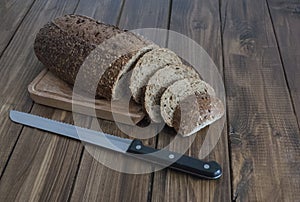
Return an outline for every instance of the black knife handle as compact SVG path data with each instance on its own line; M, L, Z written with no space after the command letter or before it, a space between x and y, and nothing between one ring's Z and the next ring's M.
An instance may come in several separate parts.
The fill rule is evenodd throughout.
M222 174L222 170L219 164L214 161L207 162L191 157L173 152L164 150L160 150L162 152L158 155L153 153L159 151L159 150L151 147L144 146L140 140L133 140L133 141L127 151L128 153L137 154L146 154L144 155L135 155L135 157L143 160L164 166L170 164L169 168L193 175L194 176L206 179L216 179L220 178ZM178 160L174 162L174 159L178 159Z

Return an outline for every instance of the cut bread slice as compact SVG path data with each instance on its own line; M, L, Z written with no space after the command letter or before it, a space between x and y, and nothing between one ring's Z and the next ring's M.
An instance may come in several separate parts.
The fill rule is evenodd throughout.
M168 87L175 82L182 79L186 78L190 78L199 79L199 75L192 67L184 65L168 65L161 69L160 69L156 72L154 74L149 80L146 87L144 102L144 106L147 113L150 118L155 122L162 122L163 120L160 113L160 100L163 93L166 89Z
M194 95L190 95L185 98L176 108L174 114L173 121L173 125L176 131L180 134L185 137L189 136L195 133L205 127L211 124L222 117L224 114L224 107L220 99L213 97L208 97L204 94L196 94Z
M119 62L120 66L115 65L116 63L119 59L118 59L111 65L109 64L110 66L104 73L99 82L97 90L97 94L104 96L109 99L109 98L113 100L119 100L123 98L123 96L130 95L129 83L130 79L130 71L134 66L140 57L147 52L158 47L155 45L149 45L141 48L133 54L130 55L130 59L126 61L122 62ZM119 57L122 58L123 56Z
M136 65L133 69L132 74L130 80L130 85L129 87L134 100L138 103L142 103L143 100L145 88L151 76L158 70L169 64L182 64L181 60L175 53L168 49L164 48L158 48L144 54L139 60Z
M192 95L199 94L205 97L209 98L210 97L215 97L215 93L213 89L210 85L203 81L199 79L192 79L186 78L188 79L183 79L176 82L167 88L163 94L161 98L160 111L161 109L161 115L163 119L168 126L173 127L173 123L174 113L176 109L180 102L184 100L187 96Z

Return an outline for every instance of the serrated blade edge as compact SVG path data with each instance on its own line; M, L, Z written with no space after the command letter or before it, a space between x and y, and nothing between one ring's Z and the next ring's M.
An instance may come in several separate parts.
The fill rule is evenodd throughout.
M108 149L122 153L126 153L129 147L132 142L132 140L119 137L108 134L102 132L96 131L65 123L35 115L23 112L16 111L11 109L10 114L10 119L15 122L20 123L24 125L40 129L46 131L54 133L67 137L71 138L102 147Z

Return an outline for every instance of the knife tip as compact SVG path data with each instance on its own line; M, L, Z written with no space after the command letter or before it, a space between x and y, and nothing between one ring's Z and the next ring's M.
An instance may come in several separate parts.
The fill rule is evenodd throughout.
M17 113L21 113L19 112L14 110L10 110L9 115L9 116L12 121L16 122L16 117Z

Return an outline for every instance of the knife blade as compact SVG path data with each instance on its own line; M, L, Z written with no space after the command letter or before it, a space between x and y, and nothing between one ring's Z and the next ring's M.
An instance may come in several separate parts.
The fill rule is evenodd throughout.
M22 124L31 127L40 129L45 131L50 132L81 141L111 150L117 152L129 155L142 160L162 166L168 165L169 168L201 178L206 179L216 179L220 178L222 174L222 170L220 166L217 162L213 161L206 162L198 159L177 153L166 150L161 150L143 145L141 141L137 139L132 140L115 136L102 132L80 127L46 118L31 114L12 110L10 112L10 119L14 122ZM78 135L79 132L82 135Z

